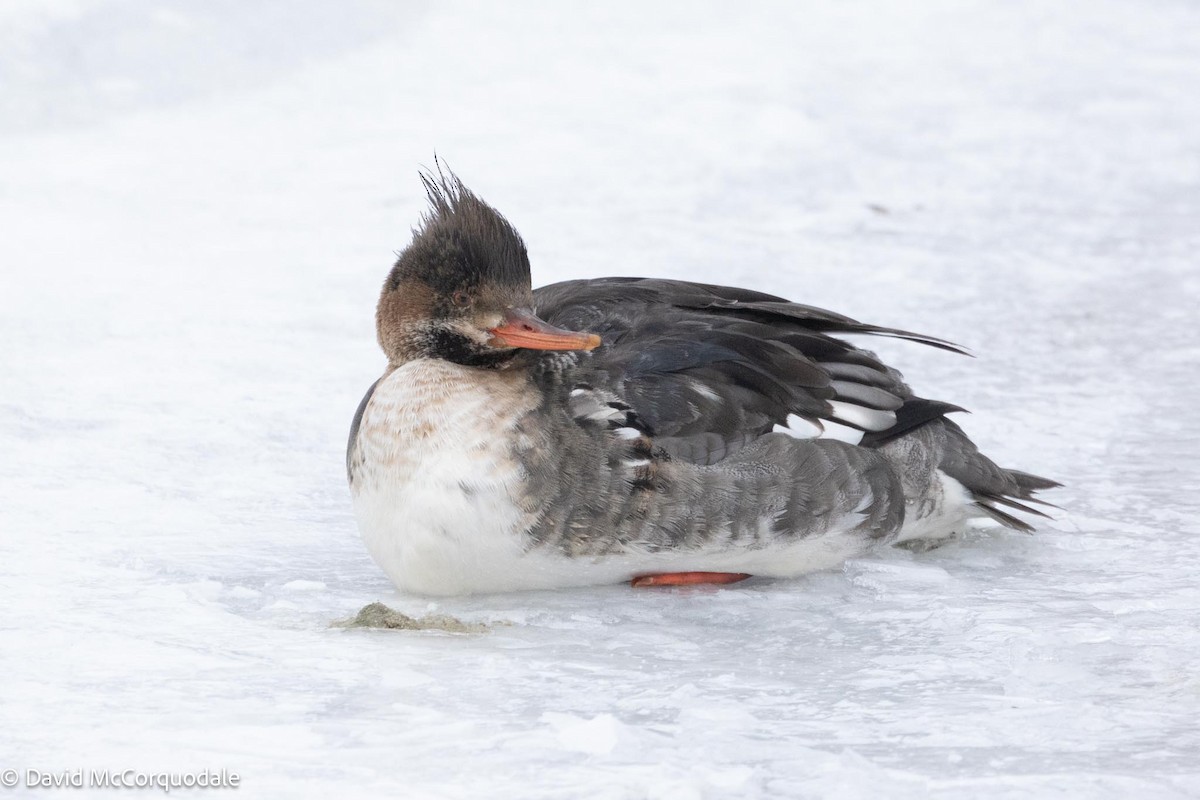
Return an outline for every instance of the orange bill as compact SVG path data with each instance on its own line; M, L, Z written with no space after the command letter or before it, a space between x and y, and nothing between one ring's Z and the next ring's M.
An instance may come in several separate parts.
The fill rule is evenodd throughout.
M591 350L599 346L602 340L598 335L590 333L570 331L553 326L540 319L531 312L523 309L510 309L501 325L489 330L493 337L490 344L540 350Z

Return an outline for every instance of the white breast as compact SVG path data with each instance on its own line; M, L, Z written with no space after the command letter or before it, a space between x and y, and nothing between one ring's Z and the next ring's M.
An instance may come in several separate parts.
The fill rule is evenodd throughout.
M380 380L365 410L355 445L352 490L355 514L369 552L400 589L425 594L446 594L501 589L514 565L524 559L522 535L535 521L514 503L525 475L512 453L521 436L516 424L537 402L519 376L467 368L439 360L417 360L402 366Z

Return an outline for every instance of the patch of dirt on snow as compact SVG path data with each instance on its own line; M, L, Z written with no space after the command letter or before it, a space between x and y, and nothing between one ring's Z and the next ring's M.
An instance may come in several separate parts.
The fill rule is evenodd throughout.
M449 615L441 614L431 614L416 618L395 610L378 601L363 607L355 617L332 622L330 627L351 628L366 628L412 630L434 630L453 633L486 633L494 626L485 623L465 622Z

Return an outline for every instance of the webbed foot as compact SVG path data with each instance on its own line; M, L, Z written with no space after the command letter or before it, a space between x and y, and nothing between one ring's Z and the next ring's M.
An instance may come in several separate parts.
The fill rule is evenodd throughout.
M702 572L681 572L679 573L668 573L640 576L632 579L630 585L635 588L659 586L674 586L716 584L727 584L742 581L753 576L743 573Z

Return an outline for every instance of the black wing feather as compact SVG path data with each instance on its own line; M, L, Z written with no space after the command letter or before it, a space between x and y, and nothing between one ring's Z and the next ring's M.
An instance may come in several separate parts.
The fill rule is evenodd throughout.
M601 334L605 345L591 353L579 355L575 380L628 402L645 428L675 457L712 464L795 415L819 424L832 421L865 431L879 443L958 407L914 398L899 374L869 354L832 334L873 334L905 339L956 352L965 352L947 341L897 329L863 324L846 316L750 290L679 281L627 278L607 278L554 284L534 291L536 312L553 325ZM877 429L835 418L834 400L859 406L888 428Z

